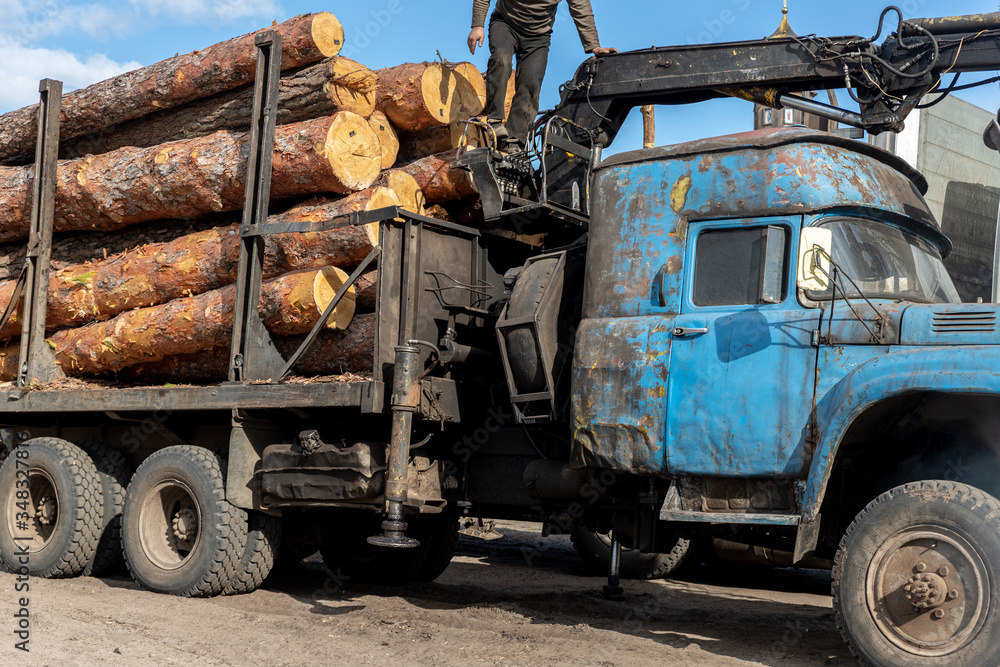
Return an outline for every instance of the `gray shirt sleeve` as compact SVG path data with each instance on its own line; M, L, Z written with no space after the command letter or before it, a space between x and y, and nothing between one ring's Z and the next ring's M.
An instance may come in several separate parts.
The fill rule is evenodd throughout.
M590 0L567 0L570 13L577 27L585 52L590 53L596 48L600 48L600 43ZM483 0L475 0L479 2Z
M473 9L472 28L484 27L490 4L490 0L473 0Z

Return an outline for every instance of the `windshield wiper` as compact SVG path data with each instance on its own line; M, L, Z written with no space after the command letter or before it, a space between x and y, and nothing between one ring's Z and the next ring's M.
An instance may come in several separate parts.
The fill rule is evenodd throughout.
M833 289L828 330L828 336L832 336L832 326L837 290L840 289L843 298L854 316L865 328L871 336L872 342L879 344L885 342L885 336L884 332L885 322L881 312L874 305L858 286L848 273L839 266L828 253L821 248L815 249L826 257L833 269L832 275L820 266L819 269L825 273L830 280ZM858 312L852 303L847 293L837 280L838 274L842 274L858 294L875 314L873 321L875 330L870 327L868 323ZM820 321L820 331L823 325Z

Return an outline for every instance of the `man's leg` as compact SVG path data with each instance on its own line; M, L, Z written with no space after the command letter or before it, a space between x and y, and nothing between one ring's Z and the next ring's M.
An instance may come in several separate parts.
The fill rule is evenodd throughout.
M515 93L507 126L510 136L524 145L527 140L530 128L538 113L540 93L546 69L551 36L547 34L536 37L520 36L520 43L517 52L517 64L515 86Z
M504 105L508 81L511 75L513 58L517 48L517 36L506 22L494 13L489 25L489 46L491 55L489 59L486 79L487 97L486 114L488 120L502 120L506 117Z

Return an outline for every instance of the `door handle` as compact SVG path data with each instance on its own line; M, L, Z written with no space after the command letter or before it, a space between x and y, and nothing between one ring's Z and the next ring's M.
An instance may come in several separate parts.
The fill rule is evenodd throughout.
M699 335L708 333L708 327L676 327L671 331L675 337L685 337Z

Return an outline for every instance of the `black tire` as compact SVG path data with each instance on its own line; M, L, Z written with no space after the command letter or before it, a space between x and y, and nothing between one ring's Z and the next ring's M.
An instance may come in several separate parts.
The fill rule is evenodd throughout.
M622 548L620 564L620 574L622 578L633 579L654 579L665 578L682 571L684 567L696 565L695 551L691 541L678 537L671 551L666 553L643 553L637 550ZM578 525L571 531L571 542L580 556L596 573L605 575L609 572L611 556L611 542L609 534L600 534Z
M860 512L842 539L833 570L833 603L838 627L855 655L864 666L969 666L1000 665L1000 576L1000 502L989 494L964 484L945 481L926 481L904 484L881 495Z
M124 564L124 557L121 541L121 522L125 501L126 491L132 471L125 458L120 452L103 443L95 441L82 441L77 444L91 457L97 470L100 481L103 503L102 533L94 556L81 573L85 576L101 576L120 572Z
M280 518L259 512L249 512L248 529L245 549L234 576L224 590L225 595L249 593L260 587L273 569L281 541L282 523Z
M417 548L395 549L373 546L367 543L367 537L380 533L382 517L376 514L345 516L346 517L332 528L319 550L328 569L339 577L345 575L354 580L394 586L431 581L436 578L447 568L457 547L457 520L452 517L409 517L407 534L421 542Z
M429 546L425 560L416 573L413 581L424 582L430 582L435 580L446 570L454 556L458 545L459 526L457 517L445 515L446 516L428 516L423 519L424 526L417 526L418 533L416 537L429 541Z
M102 529L103 506L97 469L89 456L75 444L56 438L35 438L15 450L0 469L0 487L3 491L3 517L0 521L0 557L10 570L42 578L63 578L79 575L92 560L97 549ZM20 560L25 544L28 548L27 565ZM27 500L19 497L27 483ZM32 537L31 543L16 538ZM26 519L26 524L21 527L16 523Z
M155 452L139 466L128 488L123 516L123 545L127 565L134 579L147 590L187 597L205 597L220 594L237 574L247 543L248 518L245 511L231 504L225 497L225 457L203 448L190 446L174 446Z

